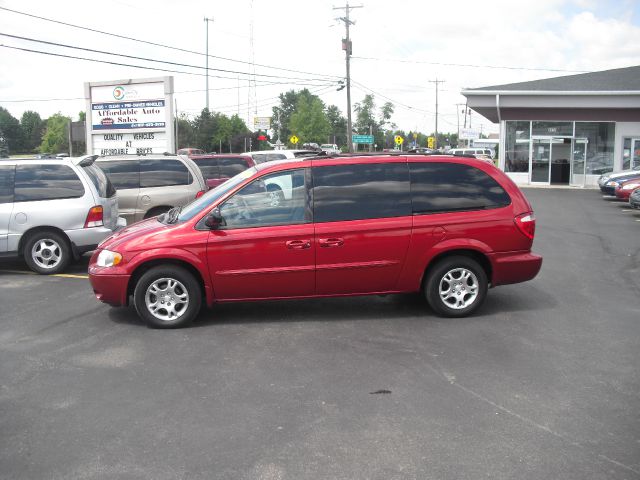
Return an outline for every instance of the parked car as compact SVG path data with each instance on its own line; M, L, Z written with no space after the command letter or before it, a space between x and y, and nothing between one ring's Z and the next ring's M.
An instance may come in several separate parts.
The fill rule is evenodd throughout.
M319 152L311 150L301 149L299 150L266 150L249 152L245 152L241 155L250 157L258 164L271 161L302 158L317 156Z
M536 227L532 208L522 192L501 170L466 157L379 155L262 163L243 172L185 207L127 228L105 241L91 258L89 269L90 280L97 299L114 306L127 305L131 296L137 312L150 326L164 328L184 326L194 319L203 304L248 300L423 292L435 313L455 318L471 314L482 305L489 287L526 281L536 277L543 258L530 252ZM285 202L274 207L264 187L271 180L285 178L290 188Z
M320 144L320 149L326 153L328 155L340 154L341 152L337 144Z
M409 149L408 148L407 153L412 153L425 154L429 155L437 153L436 150L430 148L424 147L417 147L415 148Z
M640 175L636 176L629 179L618 184L615 189L615 197L621 200L628 201L630 196L632 192L640 186Z
M198 166L185 155L149 155L143 156L127 155L125 156L111 156L98 158L96 163L107 175L116 189L120 214L126 219L128 224L159 215L176 206L184 205L206 192L206 185Z
M96 155L79 158L51 159L0 159L0 257L23 257L30 269L41 274L52 274L62 272L73 258L96 248L97 244L125 225L124 219L119 218L115 188L94 162Z
M175 153L178 155L188 155L186 156L195 155L202 155L207 153L200 149L188 147L189 148L184 148L180 149Z
M454 148L456 149L451 149L446 153L453 155L476 155L480 154L482 155L486 155L493 159L494 155L492 149L480 148Z
M631 171L619 172L614 174L610 174L609 177L604 180L599 179L598 183L601 191L605 195L615 196L616 187L628 180L635 178L640 175L640 171L636 170L629 170Z
M629 202L631 207L633 208L640 209L640 188L636 188L631 194L629 198Z
M254 161L251 157L246 155L224 154L219 154L215 155L195 155L190 157L199 168L205 180L208 189L214 188L228 180L239 173L255 165Z
M614 181L620 178L628 175L632 176L640 171L640 165L636 165L633 169L630 169L614 173L609 172L601 175L598 180L598 185L602 193L610 195L615 195L615 187L616 183L612 183L611 185L607 185L610 181Z

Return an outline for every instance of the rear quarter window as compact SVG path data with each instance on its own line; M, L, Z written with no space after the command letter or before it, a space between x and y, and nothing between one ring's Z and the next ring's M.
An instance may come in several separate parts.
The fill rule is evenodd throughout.
M414 214L422 214L499 208L511 204L511 198L497 182L482 170L468 165L454 163L426 162L424 163L410 163L412 209Z
M197 161L194 161L200 170L202 174L205 179L214 178L218 178L220 175L220 171L218 165L218 160L214 158L206 158L202 159L198 159Z
M245 160L241 158L237 158L229 157L227 158L222 157L218 158L220 171L221 176L228 177L230 178L240 173L248 168L248 166Z
M140 185L140 180L139 165L137 160L124 160L120 161L99 161L95 163L103 170L113 185L117 190L132 189L137 189Z
M0 203L12 203L14 195L14 185L15 165L0 165Z
M95 187L100 198L111 198L116 194L116 190L104 172L95 163L85 167L82 167L84 171L88 176Z
M191 183L191 176L186 166L180 161L173 159L145 159L140 161L140 188L153 187L188 185Z
M15 175L15 202L50 200L70 198L78 198L83 196L85 191L83 184L74 171L68 165L52 164L47 165L39 164L31 164L27 165L17 165Z

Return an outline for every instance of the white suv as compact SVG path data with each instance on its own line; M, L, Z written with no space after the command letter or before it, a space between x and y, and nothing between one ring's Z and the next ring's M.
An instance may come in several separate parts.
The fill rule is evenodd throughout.
M98 244L125 224L124 219L119 218L116 191L104 173L94 163L96 155L79 158L42 159L0 159L0 257L22 256L31 270L41 274L51 274L60 272L75 258L88 251L95 249Z

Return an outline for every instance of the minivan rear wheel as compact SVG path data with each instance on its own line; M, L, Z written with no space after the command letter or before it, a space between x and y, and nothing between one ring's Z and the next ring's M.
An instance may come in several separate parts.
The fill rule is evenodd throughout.
M55 274L64 270L71 260L71 250L67 239L62 235L53 231L42 231L31 234L24 245L23 254L25 261L30 269L35 272L41 274Z
M447 317L463 317L469 315L482 305L486 297L488 285L487 276L483 268L473 259L463 256L452 256L439 261L430 271L424 289L427 300L432 309L440 315Z
M172 265L161 265L153 268L143 274L136 284L134 292L134 303L137 313L152 328L176 328L183 327L192 322L199 312L202 304L202 294L199 283L190 272L181 267Z

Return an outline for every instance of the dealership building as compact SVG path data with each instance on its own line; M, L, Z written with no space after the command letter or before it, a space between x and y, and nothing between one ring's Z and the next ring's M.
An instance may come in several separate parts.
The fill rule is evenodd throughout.
M517 184L553 184L583 186L595 184L600 174L606 171L619 171L640 165L640 66L510 84L463 90L462 94L466 97L470 108L492 121L500 124L499 165Z

